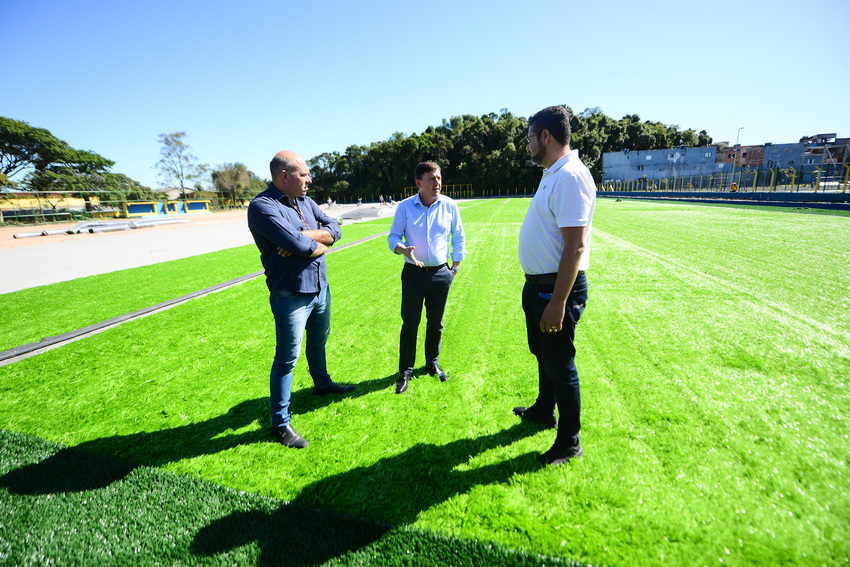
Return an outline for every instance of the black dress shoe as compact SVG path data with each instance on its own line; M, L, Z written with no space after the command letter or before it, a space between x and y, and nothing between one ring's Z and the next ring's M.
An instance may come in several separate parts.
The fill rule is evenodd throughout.
M583 450L579 442L577 445L571 446L563 449L559 449L553 446L552 448L538 457L538 461L544 465L564 465L572 459L583 456Z
M283 445L293 448L299 448L297 449L305 448L309 443L293 429L291 425L287 425L273 430L273 434L276 440Z
M341 394L350 392L355 389L355 385L343 385L332 382L329 386L323 387L314 387L313 394L320 396L324 396L330 394Z
M412 375L412 371L408 370L400 374L399 378L396 383L396 394L400 394L406 391L408 387L408 383Z
M431 376L438 375L442 383L448 380L446 373L440 368L438 364L434 364L426 366L428 371Z
M554 412L550 414L545 415L540 412L533 406L529 407L517 407L513 408L513 413L519 417L545 425L548 428L556 428L558 424L558 420L555 416Z

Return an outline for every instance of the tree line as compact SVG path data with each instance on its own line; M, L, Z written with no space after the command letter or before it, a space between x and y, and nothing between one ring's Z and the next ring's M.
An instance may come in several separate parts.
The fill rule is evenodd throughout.
M143 200L150 197L151 190L123 174L109 172L114 162L94 152L76 149L51 134L48 130L31 126L24 122L0 116L0 187L19 188L30 191L47 192L56 192L85 199L87 209L92 207L90 199L92 192L96 192L100 201ZM20 183L12 182L10 178L25 171L26 175Z
M406 189L415 186L413 172L420 161L434 161L440 165L444 184L471 184L477 195L500 190L504 194L518 188L535 188L539 179L539 168L531 161L526 148L528 120L503 109L500 114L491 113L480 117L465 115L443 120L441 125L428 127L423 133L408 136L397 132L387 140L364 146L351 145L343 152L325 152L309 160L313 183L312 188L319 198L350 201L360 198L374 200L379 195L403 197ZM706 131L680 130L678 126L642 120L636 113L617 120L606 115L598 108L590 108L576 114L568 107L572 135L570 147L578 150L581 158L598 182L602 177L602 156L604 152L680 147L710 146L712 142Z
M420 161L434 161L440 164L445 184L471 185L475 194L533 188L539 180L539 168L531 162L526 147L528 120L503 109L499 114L455 116L418 134L407 135L397 132L388 139L365 146L351 145L343 152L325 152L308 160L313 182L312 188L314 199L323 201L328 198L350 202L357 199L376 200L379 195L402 198L415 183L412 172ZM97 192L101 201L163 200L165 196L122 174L109 172L114 162L93 152L75 149L45 130L14 119L0 117L0 185L31 191L54 192L85 198L92 192ZM636 113L616 120L594 107L575 114L570 110L572 135L570 146L576 150L598 182L602 176L602 156L604 152L680 147L710 146L712 142L706 131L680 130L678 126L642 120ZM180 189L182 194L209 186L219 195L221 204L237 205L262 191L268 182L247 169L243 163L228 163L212 168L198 160L185 140L185 131L159 135L161 158L156 166L162 181ZM9 179L25 170L26 174L21 182L14 183Z

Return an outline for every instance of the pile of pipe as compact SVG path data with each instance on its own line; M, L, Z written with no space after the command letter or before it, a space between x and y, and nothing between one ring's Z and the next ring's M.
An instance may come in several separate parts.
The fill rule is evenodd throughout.
M35 232L17 233L13 235L13 238L25 238L39 236L46 236L62 234L96 233L120 231L163 225L181 223L188 223L190 219L182 218L140 218L142 219L118 221L89 221L83 222L71 228L65 229L54 229Z

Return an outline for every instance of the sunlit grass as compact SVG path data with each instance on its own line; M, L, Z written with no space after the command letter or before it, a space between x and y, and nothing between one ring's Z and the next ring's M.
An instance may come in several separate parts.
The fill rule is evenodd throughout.
M61 334L160 303L211 286L258 271L258 254L254 245L239 247L198 256L36 287L0 295L0 351Z
M303 358L295 373L292 423L311 443L304 452L274 445L269 437L268 372L275 340L265 285L260 278L0 369L0 426L96 452L199 477L229 487L392 524L406 524L594 564L841 563L848 559L850 500L845 489L850 407L845 381L850 372L848 218L773 211L599 200L594 226L590 302L578 329L585 457L564 467L541 469L534 457L552 443L553 433L518 423L510 408L533 401L536 390L535 365L527 349L519 296L523 278L517 260L517 238L527 199L479 202L463 209L470 253L450 293L441 363L451 375L446 384L420 373L403 396L394 395L402 259L389 251L383 237L328 255L333 312L328 358L334 380L358 385L353 396L314 398ZM365 223L351 233L376 232ZM388 231L388 218L373 223Z

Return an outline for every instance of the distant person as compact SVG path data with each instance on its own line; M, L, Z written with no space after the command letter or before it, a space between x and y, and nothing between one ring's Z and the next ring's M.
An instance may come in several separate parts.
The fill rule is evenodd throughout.
M299 155L285 150L275 155L270 164L272 180L267 189L251 201L247 214L249 227L260 252L270 296L271 310L275 318L276 348L270 375L270 391L273 433L278 442L288 447L303 448L309 443L291 427L290 399L293 373L299 355L303 335L306 329L306 357L316 396L351 392L355 386L338 384L332 381L326 367L325 344L330 331L330 295L324 254L342 234L336 221L325 214L313 200L306 195L311 180L306 161Z
M381 207L383 207L385 205L385 201L383 195L379 195L379 202Z
M568 111L560 105L543 109L529 119L527 147L534 161L544 167L543 175L520 230L519 241L519 260L526 277L522 297L529 348L537 360L539 392L535 403L529 407L516 407L513 411L517 416L558 429L554 445L537 459L543 464L563 464L584 454L579 440L581 400L579 378L575 362L575 329L588 299L588 285L585 272L589 266L591 231L596 198L595 182L587 168L580 160L577 150L570 150L570 127ZM554 409L557 404L560 421L555 418Z
M421 162L415 169L415 181L419 190L417 194L400 202L395 212L388 240L390 250L405 257L401 276L402 286L401 310L402 322L399 350L399 377L396 384L396 393L401 394L407 390L415 362L417 335L424 302L426 313L425 359L427 372L445 382L449 377L439 365L439 358L444 314L450 287L466 254L464 230L458 207L453 200L441 194L441 170L435 162ZM451 267L447 264L451 258Z

